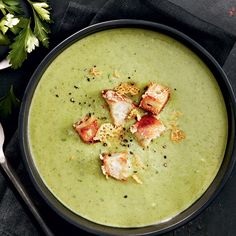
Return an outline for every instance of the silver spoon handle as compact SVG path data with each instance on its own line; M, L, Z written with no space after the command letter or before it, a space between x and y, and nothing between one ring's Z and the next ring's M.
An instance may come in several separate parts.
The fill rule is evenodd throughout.
M54 235L48 227L40 215L37 209L32 201L24 188L15 172L11 167L6 161L5 161L1 163L1 165L6 174L11 181L14 186L20 195L31 212L37 221L42 230L45 234L47 236L52 236Z

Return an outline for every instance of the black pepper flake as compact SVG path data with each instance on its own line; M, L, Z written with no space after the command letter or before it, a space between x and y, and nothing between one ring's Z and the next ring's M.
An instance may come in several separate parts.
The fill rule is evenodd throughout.
M90 82L90 78L88 77L86 77L88 82Z
M128 152L132 155L133 155L133 152L132 151Z
M135 170L134 172L133 170L133 173L137 173L139 172Z
M54 95L57 97L59 97L59 95L57 94Z
M93 99L92 102L95 102L95 99Z
M91 113L89 111L88 116L91 117Z
M96 65L92 66L95 67L96 67Z
M175 91L178 89L174 88Z
M68 95L71 95L73 93L69 92Z
M128 143L128 140L126 139L122 140L127 143Z
M86 102L83 103L86 104Z
M74 88L76 89L80 88L78 86L74 85Z
M81 102L79 102L79 105L81 105Z
M70 98L70 102L74 103L75 102L74 98Z
M96 77L91 78L94 80L95 78Z
M129 77L128 75L128 79L131 79L130 75Z
M125 195L124 194L124 198L127 198L129 196Z
M107 143L103 143L103 146L106 147L107 145Z
M164 155L164 159L168 158L166 157L168 156Z
M88 107L91 107L91 104L89 104Z
M164 145L161 147L165 149L165 148L168 146Z
M128 141L133 142L133 140L131 139Z

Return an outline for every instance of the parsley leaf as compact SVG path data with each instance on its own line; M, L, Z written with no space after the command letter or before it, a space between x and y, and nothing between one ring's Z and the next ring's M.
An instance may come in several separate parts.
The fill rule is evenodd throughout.
M41 20L45 21L50 22L50 18L49 5L45 2L33 2L28 0L28 1L31 5L34 11L37 12L38 16L42 19Z
M49 28L48 23L52 22L50 18L50 7L46 0L40 0L36 2L29 0L24 0L29 4L31 8L31 17L27 17L24 13L21 7L19 0L0 0L0 16L3 15L0 19L0 45L9 45L10 51L7 58L8 58L13 68L18 69L27 58L27 54L32 52L41 43L44 47L48 47L49 43L49 39L48 34L51 32ZM34 27L32 32L32 27Z
M18 0L0 0L0 8L5 16L4 12L5 10L5 9L12 14L18 13L16 14L22 14L23 12L23 11L20 5L20 1Z
M34 28L34 32L36 36L37 36L39 40L43 45L43 46L48 47L49 43L49 39L48 34L50 33L50 29L49 29L48 25L47 25L38 18L40 17L38 17L36 12L34 10L33 12L35 25Z
M27 20L26 22L26 26L22 29L18 35L14 40L14 41L10 46L11 51L9 52L8 59L9 59L12 66L15 69L21 66L23 62L27 57L27 52L29 53L36 49L34 48L39 46L39 42L38 40L33 33L30 27L30 20Z
M9 13L7 14L1 19L0 24L0 29L4 35L5 33L6 35L7 30L12 28L18 24L20 20L13 15Z
M6 118L12 113L13 109L18 108L20 104L20 100L17 98L16 97L13 90L13 86L11 86L9 91L8 92L5 96L0 98L0 118Z
M9 45L10 41L8 37L1 32L0 33L0 45Z

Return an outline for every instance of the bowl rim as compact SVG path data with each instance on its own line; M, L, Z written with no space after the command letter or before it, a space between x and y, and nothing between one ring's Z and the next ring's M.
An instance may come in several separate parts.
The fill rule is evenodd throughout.
M39 65L33 74L27 86L21 105L18 123L20 146L24 164L32 182L37 191L49 206L60 216L68 222L77 227L84 230L95 234L110 235L149 235L165 233L185 224L202 212L213 200L218 194L225 184L231 173L236 160L236 153L234 141L236 137L235 134L236 100L231 86L226 75L218 63L209 52L195 41L183 33L175 29L165 25L153 22L141 20L121 19L123 20L114 20L103 22L89 26L83 29L78 31L64 40L49 52L48 54ZM139 28L152 30L166 35L178 41L187 47L201 58L201 59L208 67L214 75L221 90L227 110L228 118L228 140L224 158L220 168L216 176L208 188L198 200L185 210L176 216L167 221L153 225L137 228L122 228L107 226L95 223L84 218L71 211L58 200L54 196L46 186L42 180L34 164L31 154L30 156L28 134L27 130L29 110L32 98L36 87L42 75L46 69L55 58L67 48L77 41L91 34L101 31L116 28Z

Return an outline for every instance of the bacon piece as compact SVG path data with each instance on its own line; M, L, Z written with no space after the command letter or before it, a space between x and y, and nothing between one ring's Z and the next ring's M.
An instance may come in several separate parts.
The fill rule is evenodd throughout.
M130 160L127 157L127 152L122 152L118 153L104 153L100 154L100 159L102 160L103 164L101 168L104 175L108 178L108 176L110 176L118 180L126 180L132 173L132 169Z
M156 115L160 113L166 104L169 99L170 95L169 88L163 86L158 84L152 83L151 82L147 90L143 96L142 94L142 99L140 103L140 107L144 108L143 109L148 111Z
M154 139L160 136L166 129L162 122L152 115L146 115L142 117L141 120L137 121L134 125L130 127L130 131L135 134L136 137L141 146L146 147L148 146L152 139Z
M109 106L110 112L115 126L120 126L124 124L125 122L125 120L132 109L136 107L134 105L132 101L132 100L127 97L116 92L112 90L105 90L101 92L104 99L105 99Z
M86 143L93 143L95 142L93 138L94 138L99 128L98 124L97 119L94 118L88 115L86 115L82 120L78 121L73 124L73 127L75 130L79 135L82 140Z

